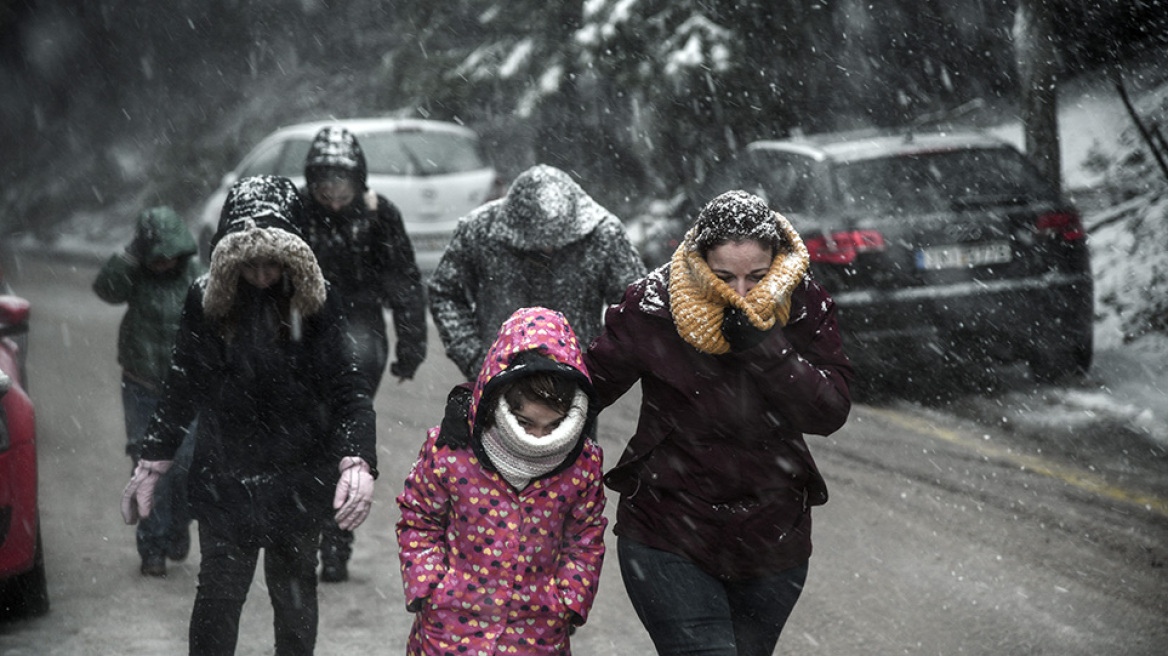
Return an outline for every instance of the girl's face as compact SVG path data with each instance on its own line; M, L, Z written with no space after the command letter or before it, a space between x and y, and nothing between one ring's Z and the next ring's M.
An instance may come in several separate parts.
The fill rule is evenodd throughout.
M281 280L283 272L283 265L279 262L268 260L255 260L244 263L241 267L241 275L247 283L261 289L265 289L277 283Z
M706 260L713 273L741 296L745 297L768 272L773 258L772 250L753 240L727 242L711 248L707 253Z
M546 437L560 425L566 415L547 405L539 402L524 399L520 407L511 409L520 426L532 437L539 438Z

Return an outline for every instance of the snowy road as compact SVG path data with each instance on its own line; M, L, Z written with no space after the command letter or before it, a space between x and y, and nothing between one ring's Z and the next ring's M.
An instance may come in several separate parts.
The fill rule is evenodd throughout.
M1161 654L1168 638L1168 480L1162 462L1119 454L1133 444L1099 439L1107 427L1092 427L1084 458L1065 457L1073 449L1057 426L1007 433L998 421L982 422L914 404L857 406L847 426L833 437L808 439L831 488L832 500L815 514L815 552L807 588L784 633L778 654L849 656L877 654ZM121 309L102 305L88 289L96 268L25 258L4 268L16 288L33 302L34 321L28 369L38 412L43 520L53 611L44 618L0 624L0 655L185 654L187 620L194 593L198 554L172 568L166 581L140 577L132 530L121 523L117 502L130 467L124 455L114 345ZM394 499L425 429L439 419L445 393L458 376L432 333L431 352L416 381L400 385L387 380L377 400L382 471L374 514L358 535L350 583L322 587L319 654L402 653L410 622L401 597L393 532ZM653 653L624 595L615 558L608 559L593 617L573 641L577 656ZM243 615L239 655L271 654L271 616L261 577L254 585ZM611 465L635 421L635 398L627 398L601 416L602 442Z

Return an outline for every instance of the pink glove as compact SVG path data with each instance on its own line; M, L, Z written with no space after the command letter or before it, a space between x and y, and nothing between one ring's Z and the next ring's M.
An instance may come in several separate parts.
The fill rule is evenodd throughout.
M360 457L346 457L341 460L339 468L341 472L334 497L333 506L337 511L335 519L341 529L351 531L358 527L368 516L372 502L374 482L369 465Z
M172 460L160 461L139 460L134 472L123 493L121 511L124 521L128 524L135 524L140 517L149 517L153 506L155 489L160 477L169 470L173 463Z

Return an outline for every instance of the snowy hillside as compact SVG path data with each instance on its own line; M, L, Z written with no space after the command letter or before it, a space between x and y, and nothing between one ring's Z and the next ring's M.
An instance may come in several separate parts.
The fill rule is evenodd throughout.
M1076 415L1086 420L1100 415L1109 416L1123 426L1168 448L1168 183L1124 107L1111 77L1102 72L1067 81L1061 88L1059 113L1064 185L1074 196L1094 199L1083 206L1096 282L1095 363L1086 381L1074 388L1055 388L1013 393L1011 401L1030 410L1018 420L1073 428ZM1147 125L1158 124L1168 131L1168 51L1160 51L1124 70L1124 81L1142 119ZM1017 144L1021 141L1021 127L1014 121L991 131Z

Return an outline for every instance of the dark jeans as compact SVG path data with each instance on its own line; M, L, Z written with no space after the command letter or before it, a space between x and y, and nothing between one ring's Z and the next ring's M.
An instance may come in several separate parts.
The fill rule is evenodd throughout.
M194 428L193 424L175 456L174 463L169 471L161 477L155 491L154 506L150 515L138 522L136 532L137 546L140 557L144 559L166 555L171 544L186 542L189 538L189 527L192 520L187 499L187 479L193 454L194 442ZM159 399L158 395L147 387L133 380L124 377L122 381L122 393L127 441L126 450L136 467L141 448L141 443Z
M199 524L201 559L197 593L189 629L189 652L191 656L230 656L235 652L242 609L252 582L259 554L259 548L244 548L212 532ZM316 640L318 619L316 564L317 532L296 532L290 528L281 541L264 549L264 575L274 613L276 656L297 656L313 654Z
M660 656L689 655L718 656L769 656L773 653L781 631L803 588L808 569L805 564L768 576L745 580L725 581L710 575L682 556L652 548L625 537L618 537L618 555L625 589L642 623L646 628Z

